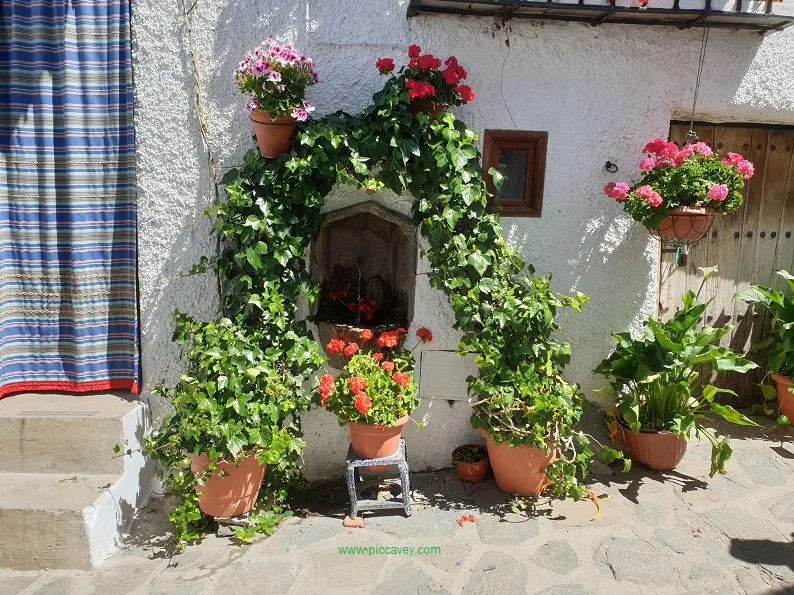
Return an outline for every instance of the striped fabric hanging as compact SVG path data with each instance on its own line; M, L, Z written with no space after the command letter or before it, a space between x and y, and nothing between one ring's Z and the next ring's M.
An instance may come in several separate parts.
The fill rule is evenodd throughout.
M137 301L136 196L129 0L0 0L0 396L22 391L85 391L119 389L139 390L139 342Z

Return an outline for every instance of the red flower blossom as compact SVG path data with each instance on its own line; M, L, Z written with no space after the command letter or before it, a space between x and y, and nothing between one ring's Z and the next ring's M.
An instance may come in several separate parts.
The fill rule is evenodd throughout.
M372 357L375 361L379 361L383 360L384 356L384 354L380 352L374 352L376 353L372 353Z
M376 66L379 71L381 75L387 74L394 70L395 66L394 62L392 58L381 58L376 61Z
M360 335L359 335L362 340L367 341L373 339L374 335L374 333L369 329L363 329L360 333Z
M441 65L441 60L435 57L431 54L424 54L426 55L419 56L416 60L416 64L419 70L437 70Z
M359 345L353 342L349 342L351 343L348 343L343 352L346 357L350 357L356 353L359 349Z
M362 377L357 375L352 377L348 379L348 384L350 388L353 393L358 393L364 390L368 385L366 381Z
M408 54L409 58L415 58L419 56L421 52L421 47L415 44L413 44L409 46L408 50Z
M455 87L455 91L460 95L464 102L469 102L473 100L476 95L472 89L467 85L459 85Z
M386 331L381 334L378 338L378 346L383 347L392 348L398 345L399 341L399 333L395 330L391 331Z
M428 96L435 96L435 88L431 83L413 80L414 79L407 79L404 86L409 89L409 97L410 101L424 98Z
M456 70L451 68L447 68L441 72L443 78L445 82L451 85L457 84L460 78Z
M395 365L393 362L389 361L385 361L381 363L381 367L383 370L390 371L394 370Z
M347 297L346 291L342 290L337 290L339 291L330 291L328 294L329 299L336 301Z
M371 406L371 399L365 392L360 392L356 394L354 403L355 407L360 413L365 414L368 412Z
M330 340L325 349L329 353L340 353L344 350L345 346L345 341L340 338L335 338Z
M422 327L416 331L416 335L424 342L432 342L432 333L428 328Z
M359 308L358 304L354 302L351 302L348 304L348 308L351 313L357 313Z
M411 378L409 374L403 372L395 371L392 376L392 380L397 383L403 387L407 387L409 385Z
M320 405L325 407L327 400L333 392L335 379L331 374L327 374L321 377L319 385L320 399Z

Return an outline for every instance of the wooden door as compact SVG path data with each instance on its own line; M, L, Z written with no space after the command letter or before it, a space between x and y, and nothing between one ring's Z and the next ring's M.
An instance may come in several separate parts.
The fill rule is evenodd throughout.
M694 126L698 137L723 155L728 152L739 152L755 164L755 176L744 185L744 206L729 215L716 217L709 234L697 244L689 247L688 254L679 256L679 266L675 266L676 252L663 248L660 261L659 315L666 318L673 314L685 290L697 291L703 276L697 267L717 266L719 270L708 278L701 294L702 299L715 298L706 311L706 322L713 326L734 325L734 331L723 338L722 345L729 345L737 352L745 352L759 340L767 323L765 312L733 299L734 293L754 284L772 285L784 290L787 286L779 281L775 271L781 268L794 273L794 127L766 127L758 125L736 125L702 124ZM728 373L705 379L739 393L738 406L761 401L758 384L766 372L766 353L748 354L761 368L746 374ZM670 139L682 145L690 125L673 122L670 131Z

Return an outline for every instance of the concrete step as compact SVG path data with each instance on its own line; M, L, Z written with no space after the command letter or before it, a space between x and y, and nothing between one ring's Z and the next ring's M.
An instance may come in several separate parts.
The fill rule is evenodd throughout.
M73 395L53 394L19 394L0 399L0 473L119 474L123 472L123 457L113 454L113 447L117 444L123 447L125 419L128 425L136 416L139 401L110 394Z
M115 530L115 509L111 489L121 480L121 475L79 475L23 473L0 473L0 559L3 567L19 570L47 569L90 569L92 565L92 549L100 545L93 534L97 525L110 521Z

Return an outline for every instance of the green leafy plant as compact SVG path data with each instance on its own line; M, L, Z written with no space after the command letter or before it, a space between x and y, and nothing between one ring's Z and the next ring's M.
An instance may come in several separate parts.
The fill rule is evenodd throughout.
M679 147L674 143L656 137L642 148L646 156L640 163L642 179L632 186L624 182L610 183L605 186L604 192L607 196L623 203L624 210L649 229L654 230L676 207L707 207L724 214L738 209L744 202L740 191L744 186L744 181L754 174L754 166L739 154L730 153L722 160L706 143L700 142Z
M700 303L699 296L707 277L705 273L697 294L687 290L682 299L683 305L668 322L661 322L652 317L648 318L645 333L639 337L633 337L628 333L612 334L617 342L615 351L598 365L594 371L609 380L609 385L599 392L615 399L620 420L633 431L648 430L670 431L689 440L693 431L698 438L702 433L712 445L710 476L724 471L724 464L731 457L730 436L719 439L702 424L702 418L710 414L719 416L734 424L757 426L757 424L731 407L714 402L714 397L720 393L736 395L733 391L711 385L702 385L697 368L701 366L707 370L745 372L758 365L736 354L729 348L717 346L719 339L732 331L732 326L717 328L701 326L706 308L710 302Z
M268 38L263 46L246 53L234 73L234 79L240 90L249 97L248 112L260 109L278 118L291 117L299 121L305 121L314 108L305 99L306 87L316 83L318 78L313 61L288 44L280 46L273 40Z
M462 446L464 447L459 447L453 452L452 465L455 466L462 463L466 464L477 463L488 457L486 447L480 446Z
M415 361L412 353L398 346L405 330L401 328L381 333L377 340L383 352L361 353L357 343L346 343L339 339L332 339L326 347L328 353L343 352L351 355L342 373L336 378L329 374L322 376L319 382L319 404L337 415L340 426L352 421L391 426L398 420L412 412L418 406L417 385L413 377ZM433 337L427 329L421 329L416 333L421 337ZM368 333L364 338L373 339L372 332L366 330L361 334Z
M751 304L759 304L768 310L772 316L768 331L762 341L752 348L756 351L768 348L768 367L770 372L791 378L794 374L794 276L784 270L780 270L776 273L785 280L792 292L788 295L780 290L760 285L752 286L738 293L734 297ZM762 383L761 388L766 401L772 401L778 398L776 388ZM753 408L755 413L773 414L765 404ZM784 414L777 419L781 425L789 425L789 419ZM794 392L793 385L789 387L789 392Z

